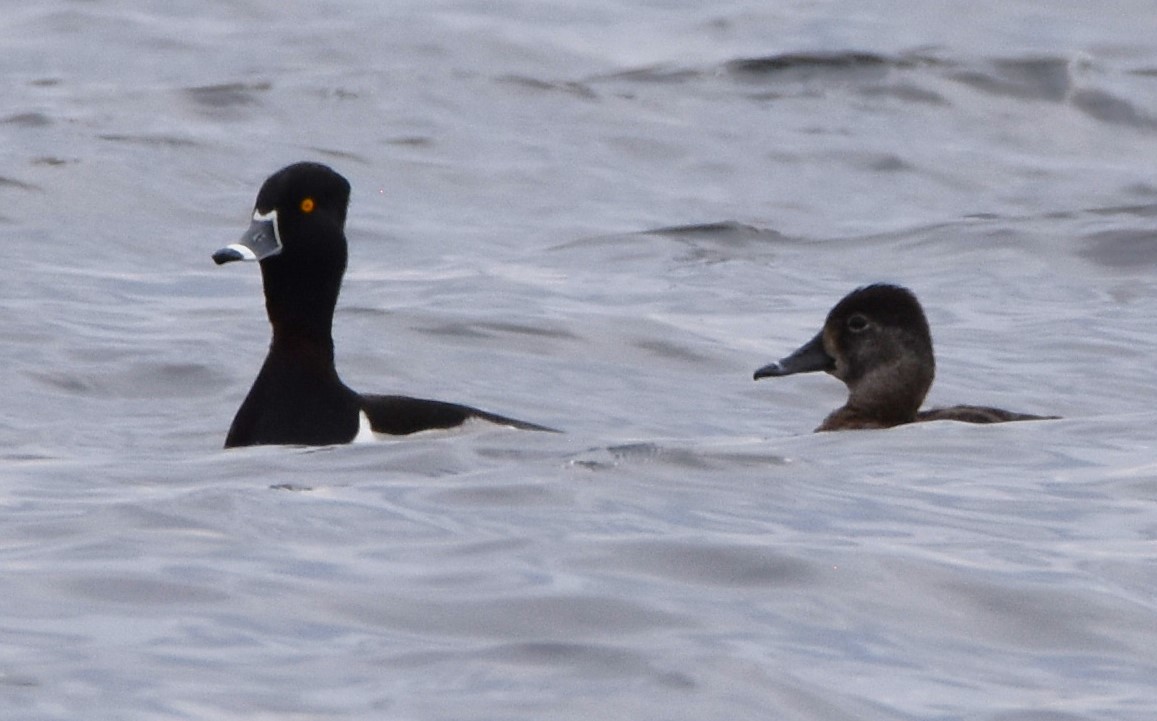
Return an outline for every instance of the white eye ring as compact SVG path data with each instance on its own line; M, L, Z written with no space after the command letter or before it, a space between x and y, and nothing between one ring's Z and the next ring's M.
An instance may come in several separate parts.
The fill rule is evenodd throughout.
M858 333L867 329L870 324L867 318L861 314L857 313L852 315L847 319L846 324L847 328L854 333Z

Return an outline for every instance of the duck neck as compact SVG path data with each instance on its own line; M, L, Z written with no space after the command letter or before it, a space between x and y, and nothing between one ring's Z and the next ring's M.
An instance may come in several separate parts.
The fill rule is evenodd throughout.
M267 315L273 331L273 348L289 347L299 352L326 360L331 367L333 359L332 324L344 269L344 258L330 259L323 265L309 267L309 262L286 264L283 258L275 257L262 261L261 265L265 294Z
M333 340L328 331L321 333L317 329L288 324L274 323L269 358L291 358L293 363L301 370L313 375L336 377Z
M917 362L898 361L892 364L875 370L849 385L850 392L845 408L865 417L873 418L885 426L894 426L914 421L918 411L931 385L934 375L934 367Z

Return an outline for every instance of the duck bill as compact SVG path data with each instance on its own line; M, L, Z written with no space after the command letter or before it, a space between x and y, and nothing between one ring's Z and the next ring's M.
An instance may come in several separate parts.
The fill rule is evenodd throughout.
M277 210L272 210L264 214L255 210L252 221L248 229L237 242L216 251L211 258L219 265L234 261L258 261L279 254L282 248L277 222Z
M832 371L835 367L835 361L824 349L822 330L810 341L785 358L765 366L755 371L754 376L755 381L767 377L776 377L808 372L825 371Z

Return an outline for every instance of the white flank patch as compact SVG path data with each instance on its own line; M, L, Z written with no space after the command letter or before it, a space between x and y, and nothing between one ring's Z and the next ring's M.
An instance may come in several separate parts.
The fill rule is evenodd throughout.
M359 443L374 442L380 439L378 435L373 430L369 419L364 410L359 412L359 424L358 431L351 443Z
M398 436L374 431L367 415L364 410L359 412L359 425L357 433L350 443L366 443L386 441L395 441L401 438L418 438L429 435L449 435L462 434L479 430L483 427L496 428L512 428L503 424L498 424L471 416L458 426L444 429L434 428L416 432L405 436Z

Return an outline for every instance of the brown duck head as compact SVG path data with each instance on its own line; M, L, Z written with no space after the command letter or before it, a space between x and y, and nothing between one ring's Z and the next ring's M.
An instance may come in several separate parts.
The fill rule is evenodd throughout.
M877 284L857 289L842 299L829 313L823 328L812 340L781 360L755 371L755 379L823 370L844 382L850 392L846 404L831 414L817 430L886 427L912 422L934 379L935 363L929 326L919 302L909 290L895 285Z

